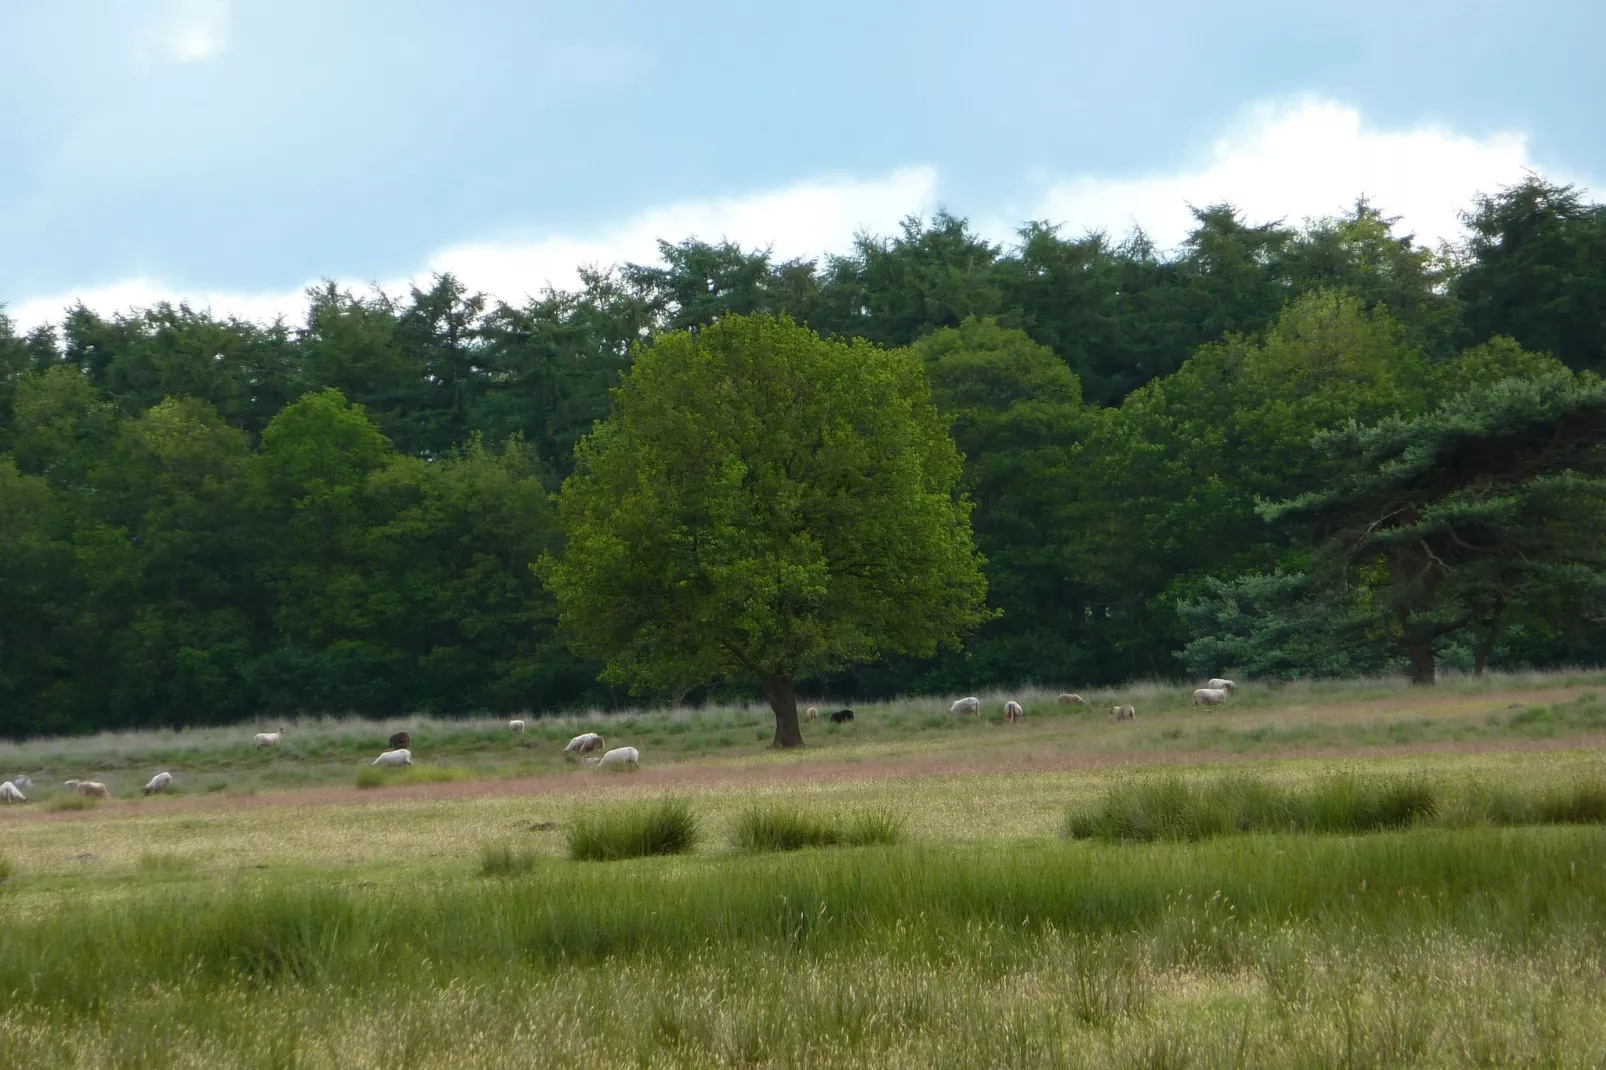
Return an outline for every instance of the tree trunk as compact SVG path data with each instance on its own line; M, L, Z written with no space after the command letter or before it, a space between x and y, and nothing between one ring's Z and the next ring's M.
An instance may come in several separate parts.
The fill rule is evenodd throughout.
M775 715L776 721L776 730L772 746L776 748L802 747L804 743L800 728L797 709L795 679L789 676L766 676L762 678L763 692Z
M1436 653L1435 644L1432 637L1412 643L1408 648L1410 661L1409 678L1411 684L1415 686L1433 686L1436 681Z

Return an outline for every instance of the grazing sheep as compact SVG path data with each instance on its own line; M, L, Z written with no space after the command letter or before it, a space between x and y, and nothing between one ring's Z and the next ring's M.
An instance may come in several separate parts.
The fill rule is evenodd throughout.
M392 750L405 749L410 748L411 742L410 732L406 731L399 731L392 734L387 741L387 749Z
M28 800L12 781L0 782L0 803L24 803Z
M509 721L508 726L509 730L513 733L523 733L525 730L525 721L521 719L514 719Z
M1058 696L1057 701L1060 705L1067 705L1086 706L1087 702L1082 696L1072 693L1063 693Z
M271 733L257 733L254 737L254 747L261 748L276 746L280 744L284 730L282 729Z
M981 700L976 697L968 697L955 701L950 708L950 714L968 713L972 715L979 715L981 710Z
M854 721L854 711L851 709L842 709L829 714L829 719L834 725Z
M814 706L809 706L806 711L805 718L805 722L813 722L818 720L819 716L819 712L818 708Z
M565 749L565 755L584 755L596 751L605 750L605 740L600 734L593 732L586 732L571 739Z
M1129 705L1117 705L1111 707L1112 716L1117 721L1130 721L1135 719L1135 710L1133 706Z
M1228 697L1228 693L1225 689L1213 688L1200 688L1193 691L1193 704L1197 706L1202 705L1211 706L1225 703Z
M1007 723L1015 723L1021 720L1023 716L1023 708L1018 702L1011 700L1005 704L1005 719Z
M76 790L77 786L82 782L77 779L68 779L63 782L63 786L71 790Z
M613 749L592 760L594 765L599 769L636 771L639 767L639 751L634 747L627 746Z
M155 775L143 788L143 794L147 796L164 791L171 785L173 779L170 772L162 771Z
M76 791L83 795L102 798L110 798L110 792L105 784L93 781L80 781L76 783Z
M1209 689L1219 689L1231 693L1235 692L1236 687L1233 681L1224 679L1215 678L1208 681L1204 686Z
M412 762L411 750L406 749L386 750L374 760L370 765L391 767L400 766L410 766Z

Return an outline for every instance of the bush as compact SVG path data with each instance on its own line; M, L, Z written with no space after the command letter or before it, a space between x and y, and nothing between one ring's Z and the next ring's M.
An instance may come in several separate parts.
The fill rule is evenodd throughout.
M776 807L750 809L738 817L733 826L733 843L738 849L757 852L798 850L805 847L886 845L902 842L905 828L904 819L888 811L871 811L852 815L845 820Z
M480 874L484 877L510 877L524 874L533 870L537 864L539 856L534 851L518 849L506 844L487 846L481 850Z
M614 860L651 855L679 854L693 850L700 837L700 822L685 800L666 798L656 803L623 807L594 813L581 813L569 824L568 845L570 857L575 860Z

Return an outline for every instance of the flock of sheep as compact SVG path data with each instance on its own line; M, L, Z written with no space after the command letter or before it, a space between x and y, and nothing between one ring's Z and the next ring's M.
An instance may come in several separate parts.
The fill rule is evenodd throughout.
M572 738L564 749L564 756L588 761L599 770L632 771L640 768L640 751L634 746L607 749L603 736L594 732L586 732ZM399 767L412 765L411 734L400 730L389 737L386 749L369 764L374 766ZM1193 692L1193 706L1212 706L1224 704L1237 687L1232 680L1214 678ZM32 788L32 781L24 774L0 783L0 804L27 802L23 789ZM110 791L104 783L91 780L67 779L64 786L87 797L110 798ZM950 714L980 715L983 703L977 696L957 699L950 707ZM153 776L142 791L147 796L165 791L173 784L171 772L163 771ZM257 733L252 740L257 749L279 746L285 732L281 730ZM1006 723L1018 723L1025 717L1021 703L1012 699L1005 702L1004 715ZM1130 705L1115 705L1109 708L1115 721L1135 720L1135 708ZM1088 706L1087 700L1074 693L1062 693L1056 698L1060 705ZM854 710L841 709L826 715L833 724L854 721ZM511 734L522 734L526 727L524 719L513 719L507 723ZM821 716L819 708L811 705L805 712L805 721L817 721Z

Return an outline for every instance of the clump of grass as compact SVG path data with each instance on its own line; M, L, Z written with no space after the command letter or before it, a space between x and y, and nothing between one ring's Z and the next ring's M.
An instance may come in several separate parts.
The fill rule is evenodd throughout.
M146 853L141 855L137 865L140 870L149 873L179 873L186 872L194 868L195 864L194 860L185 856L168 853Z
M808 813L778 806L752 808L737 817L732 830L732 842L738 849L757 852L798 850L807 847L888 845L902 842L906 825L903 818L889 811L866 811L842 819Z
M0 855L0 884L7 882L13 874L13 866L11 861L8 856Z
M700 821L685 800L666 798L655 803L620 807L594 813L581 813L569 824L568 849L571 858L577 860L614 860L653 855L681 854L692 850L700 838Z
M1402 827L1433 816L1438 804L1431 786L1415 781L1366 780L1339 775L1302 790L1281 788L1251 777L1229 777L1205 784L1173 776L1114 788L1099 806L1086 810L1071 811L1063 829L1069 838L1114 841L1198 840L1226 834L1258 831L1356 833Z
M228 786L227 780L218 780L208 783L202 790L208 794L218 793L227 790Z
M537 864L539 857L534 851L516 848L508 844L494 844L483 847L480 857L480 875L487 877L510 877L524 874L533 870Z
M399 769L369 766L359 771L354 785L361 790L387 786L409 786L423 784L460 782L474 779L475 775L473 771L464 767L427 765L403 767Z
M99 805L99 798L72 793L55 798L46 803L44 809L51 812L80 811L92 809Z

